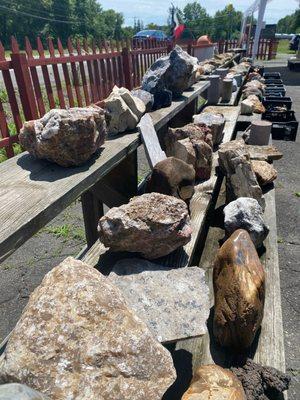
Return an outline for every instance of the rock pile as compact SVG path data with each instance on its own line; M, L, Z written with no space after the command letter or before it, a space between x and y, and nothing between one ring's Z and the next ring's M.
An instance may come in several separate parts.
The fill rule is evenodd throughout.
M195 124L191 123L181 128L169 128L169 130L165 137L166 154L169 156L173 156L184 161L193 166L195 170L196 178L205 180L210 178L212 163L213 144L212 141L211 129L203 124Z
M85 107L87 108L52 109L41 118L33 121L25 122L19 136L20 144L33 156L40 159L46 159L65 167L81 165L89 159L104 143L107 129L106 128L105 114L103 110L97 106Z
M247 400L244 390L240 382L232 372L217 365L203 365L196 370L189 388L183 395L182 400L228 400L226 399L235 400Z
M240 229L235 231L219 250L214 266L213 273L213 280L215 304L215 309L213 323L213 333L218 342L223 346L232 348L237 351L241 351L251 346L256 333L260 326L263 317L265 290L264 286L265 278L264 271L252 241L249 235L245 230Z
M119 88L115 86L112 91L110 95L102 102L104 107L108 113L108 132L112 134L121 133L127 130L131 130L135 128L140 120L142 116L145 112L146 108L144 101L138 97L142 95L137 96L132 95L129 90L123 87Z
M126 400L160 400L166 390L173 382L176 376L171 356L167 350L157 342L146 326L127 305L119 290L113 285L109 279L88 265L69 257L45 276L41 284L32 294L27 305L8 342L0 367L0 376L2 381L10 382L15 381L26 384L50 397L51 400L74 399L99 400L97 399Z
M148 259L155 259L169 254L176 249L190 242L192 230L191 229L187 206L183 200L157 193L149 193L141 196L132 198L129 203L109 210L100 220L98 226L99 237L102 243L113 251L121 251L136 252Z

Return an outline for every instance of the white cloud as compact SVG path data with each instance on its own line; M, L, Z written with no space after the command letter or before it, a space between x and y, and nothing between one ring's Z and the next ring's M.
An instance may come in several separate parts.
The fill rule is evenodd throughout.
M168 16L168 9L172 1L160 0L100 0L99 2L103 7L105 9L112 8L117 11L122 12L125 18L125 25L133 25L134 17L143 20L145 24L152 22L159 24L165 24ZM268 23L276 23L281 18L295 11L299 3L295 0L289 1L284 4L282 0L274 0L268 4L265 15L265 21ZM207 0L203 1L200 1L200 4L205 7L209 14L212 15L218 10L223 9L227 4L232 3L237 10L244 11L252 4L254 0ZM183 8L188 2L194 1L192 0L173 0L173 4Z

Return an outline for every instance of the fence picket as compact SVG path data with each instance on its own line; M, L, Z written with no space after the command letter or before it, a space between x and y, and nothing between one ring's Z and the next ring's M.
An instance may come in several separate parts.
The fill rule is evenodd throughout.
M50 108L55 108L55 104L51 82L47 65L42 65L41 67L47 94L47 96ZM39 55L40 59L45 59L44 49L41 40L38 36L37 41L37 48Z
M61 108L66 108L64 96L59 72L58 65L53 63L52 66L54 76L59 103ZM48 47L50 55L53 59L56 57L55 54L55 50L53 42L51 38L48 38Z
M90 104L90 101L88 89L86 77L84 64L83 61L79 61L79 65L81 77L82 84L85 98L85 104L88 105ZM77 53L80 57L82 55L80 42L78 38L76 45Z
M82 101L80 88L80 84L76 67L76 63L75 62L71 62L71 68L75 90L77 101L79 107L82 107ZM68 38L67 45L68 51L70 56L73 56L74 54L74 49L70 38Z
M96 86L94 78L93 70L92 65L92 61L88 59L86 62L87 62L88 71L90 87L91 98L93 103L97 101L97 93ZM90 54L88 44L86 39L84 39L83 44L84 51L85 51L87 55Z
M94 73L96 85L97 92L97 96L96 101L98 101L102 99L103 98L102 89L102 79L100 71L97 57L96 56L93 60ZM95 40L92 40L92 51L94 55L97 55L97 48L95 42Z
M67 93L70 107L74 107L75 106L72 88L70 79L68 67L66 63L64 62L62 62L62 66L64 78L66 86ZM58 50L61 57L62 58L66 57L65 56L63 47L61 42L59 38L57 40Z

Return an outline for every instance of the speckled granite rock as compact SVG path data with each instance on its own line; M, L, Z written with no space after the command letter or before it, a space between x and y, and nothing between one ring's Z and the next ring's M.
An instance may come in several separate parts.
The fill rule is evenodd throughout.
M189 201L194 192L195 174L194 168L190 165L183 161L174 157L169 157L157 163L154 167L146 186L146 192L155 192L180 198L185 201Z
M238 367L232 367L231 370L241 382L248 400L261 400L282 399L282 393L288 389L291 378L290 376L272 367L268 367L255 363L250 359L248 359L244 366Z
M108 124L108 132L113 134L123 132L127 130L131 130L135 128L140 120L146 109L144 102L139 98L131 94L129 90L123 87L119 88L115 86L112 91L110 95L103 101L104 107L108 112L109 121Z
M49 398L42 394L28 387L28 386L17 383L10 383L12 384L8 384L0 385L0 400L50 400Z
M183 395L182 400L247 400L247 399L242 386L240 382L232 372L217 365L203 365L196 370L189 388Z
M104 142L106 134L106 128L105 115L103 110L97 106L85 107L87 108L56 109L52 109L40 119L32 121L25 122L19 136L20 143L29 153L38 158L43 159L47 159L64 167L80 165L87 161L101 146Z
M99 237L102 243L113 251L120 251L137 252L149 259L155 259L169 254L176 249L186 244L190 241L192 232L189 218L187 205L181 200L174 197L156 193L143 194L145 195L132 198L129 203L121 206L110 209L100 220L98 226Z
M269 229L265 223L263 217L263 211L261 207L256 200L252 198L241 197L236 200L229 203L223 210L224 214L224 226L226 231L229 236L238 229L242 229L246 230L249 234L253 242L256 247L260 247L267 236L269 231Z
M145 74L142 81L142 89L154 94L154 108L157 109L157 97L166 90L170 90L175 98L176 97L180 96L184 90L188 89L195 81L198 60L182 50L182 48L176 45L174 49L167 55L160 58L154 62Z
M234 232L226 241L219 250L214 266L213 273L213 281L215 304L213 323L213 332L216 339L222 346L229 347L238 352L250 347L259 328L263 317L265 292L265 274L254 245L247 231L240 229Z
M136 315L143 320L157 339L161 342L170 342L190 337L194 337L205 334L207 331L206 322L208 318L210 309L209 300L209 291L205 281L204 271L197 267L179 268L173 269L144 260L138 259L124 259L116 263L109 277L113 282L121 291L131 309L136 312Z
M225 119L223 114L219 113L214 113L206 112L205 111L200 114L194 115L193 118L193 122L196 124L203 124L207 126L211 129L212 139L214 145L218 145L222 142L224 134Z
M101 399L112 400L160 400L165 391L174 381L175 373L171 356L156 340L146 326L127 305L119 290L104 276L95 269L84 263L69 257L47 274L40 285L31 295L29 301L8 342L0 368L1 377L9 381L20 381L46 394L53 400L71 399L78 400L97 400Z
M212 158L213 148L212 137L210 128L203 124L194 124L192 123L180 128L170 128L165 138L166 152L167 156L173 156L184 161L193 166L195 170L196 178L205 180L210 178L212 163Z
M227 200L229 202L240 197L250 197L256 199L264 210L265 202L262 195L262 191L258 183L250 161L250 156L243 139L238 140L234 140L220 145L218 152L219 158L219 165L226 176Z
M254 171L258 181L261 186L264 186L269 184L274 181L277 177L277 172L274 167L270 164L268 162L264 161L253 160L252 162L251 160L252 167Z

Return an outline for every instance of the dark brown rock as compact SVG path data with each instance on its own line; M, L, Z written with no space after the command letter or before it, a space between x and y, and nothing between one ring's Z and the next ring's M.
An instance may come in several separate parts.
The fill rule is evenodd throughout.
M168 158L157 163L154 167L150 178L147 183L146 192L156 192L179 198L185 201L189 200L192 196L194 192L195 174L194 168L190 165L183 161L174 157L168 157Z
M266 367L259 364L255 363L250 359L248 359L244 366L231 368L232 371L242 383L246 396L247 400L272 400L279 397L278 395L287 390L291 379L290 376L272 367Z
M214 336L221 345L227 347L231 347L237 350L242 350L251 346L256 333L260 326L263 317L265 290L264 284L265 280L265 275L254 245L247 231L240 229L235 231L219 250L214 266L213 274L213 278L215 301L215 308L213 324L213 328Z
M34 156L41 159L46 159L65 167L81 165L89 159L101 146L104 142L106 134L106 127L105 114L103 110L97 106L85 107L87 108L52 109L40 119L32 121L25 122L19 136L20 144Z

